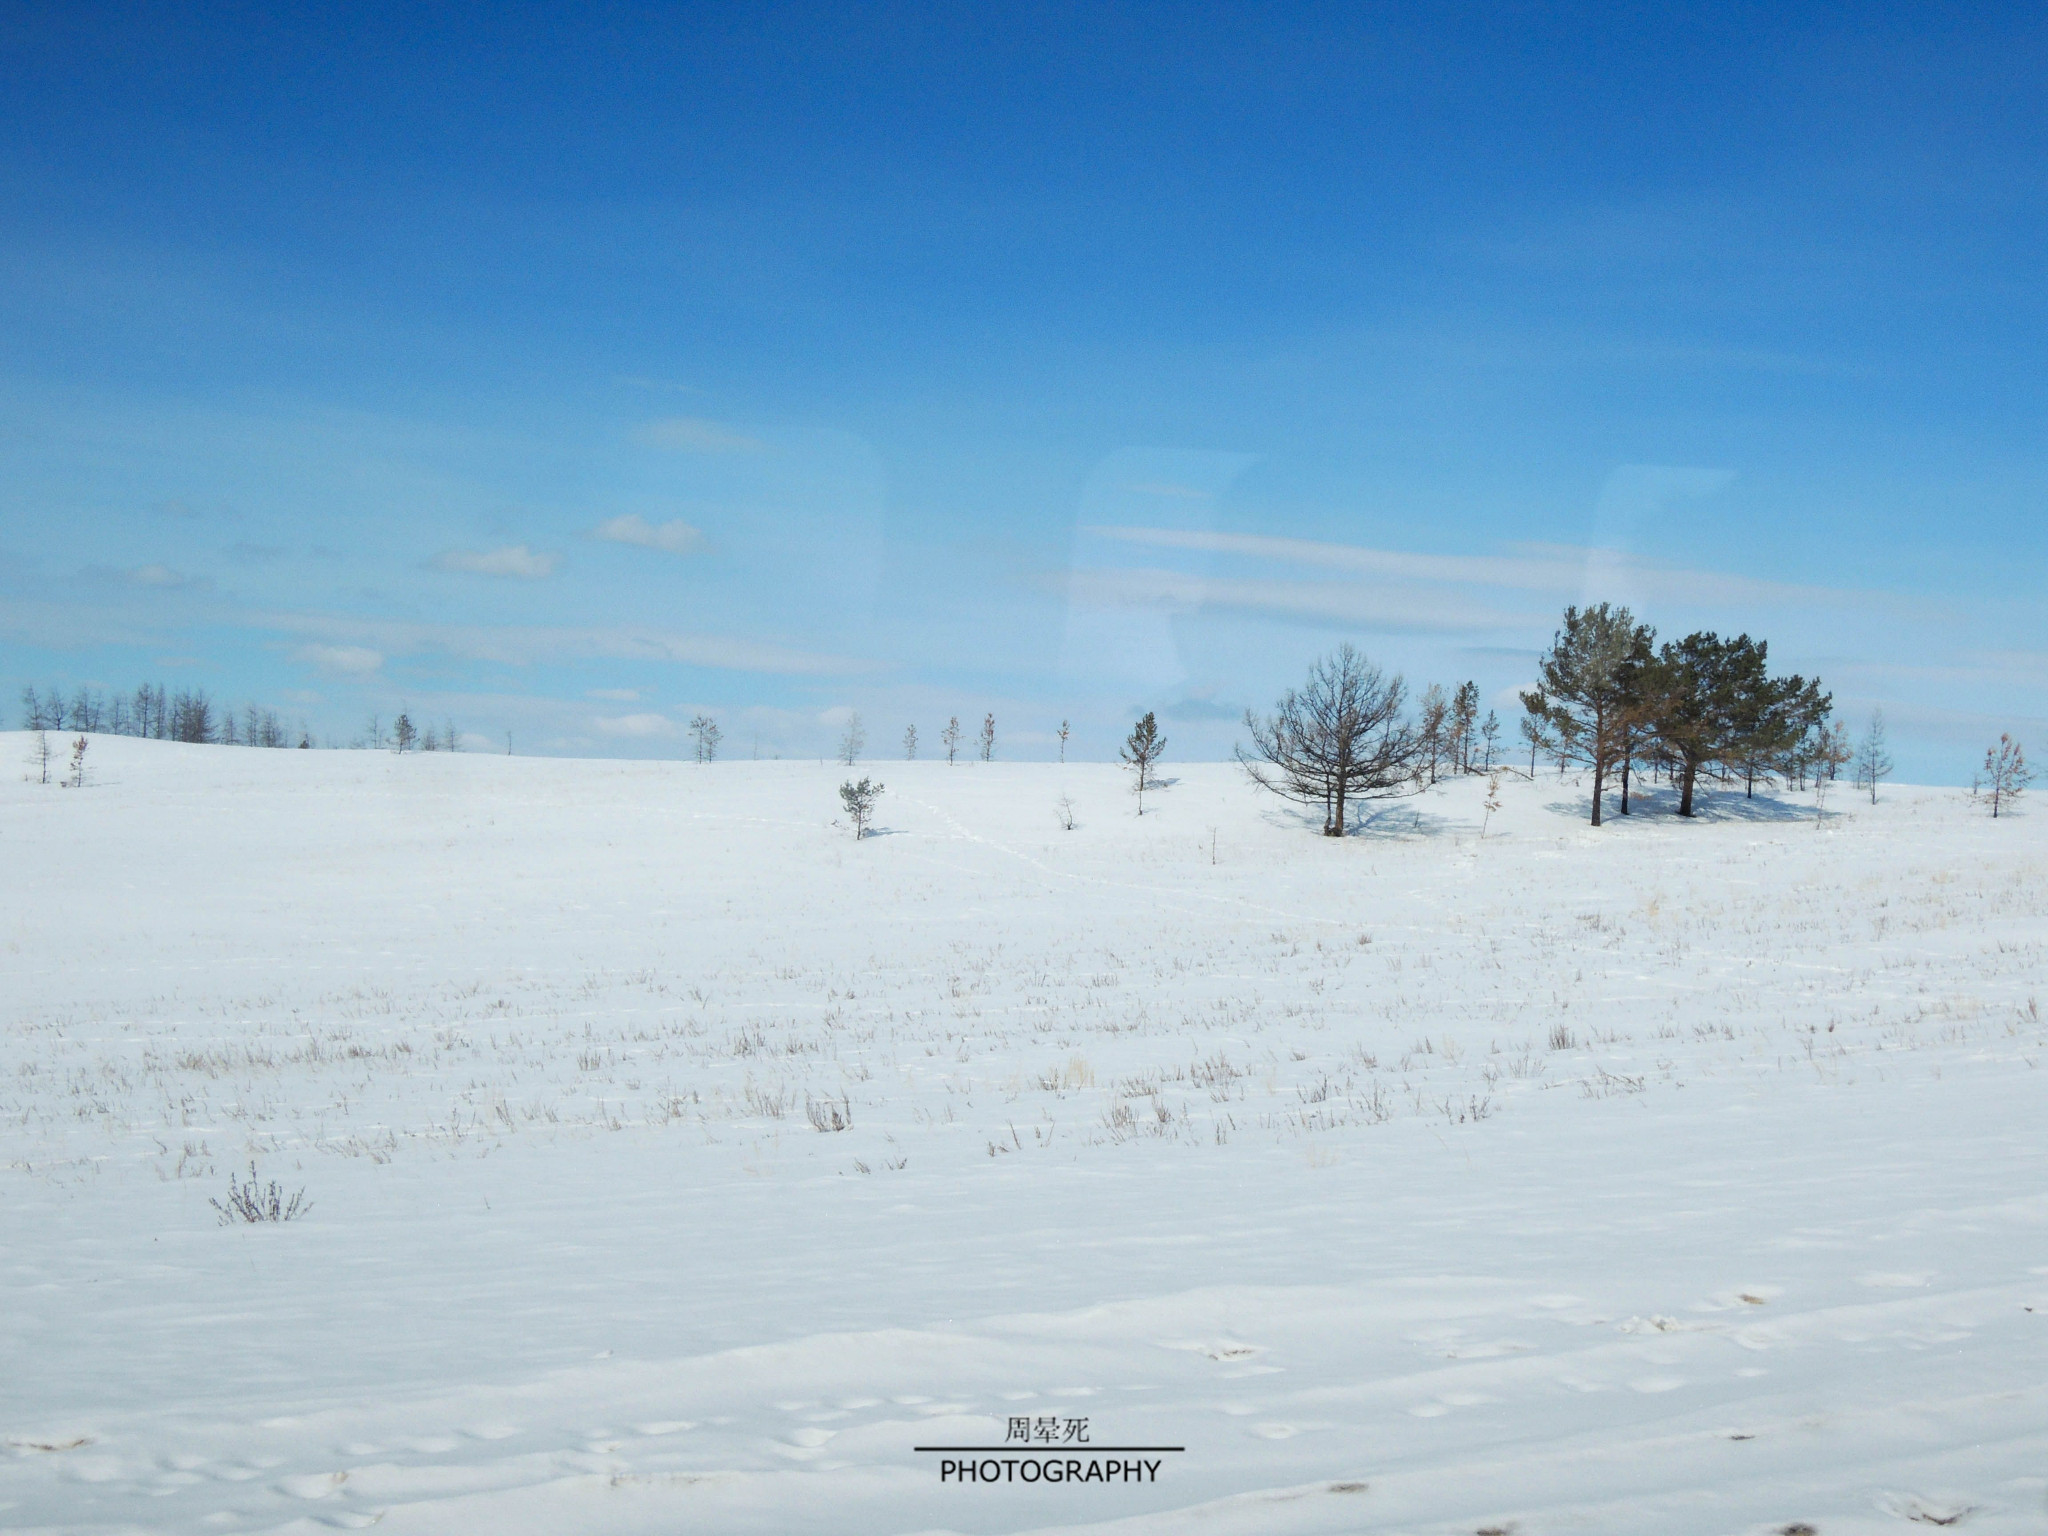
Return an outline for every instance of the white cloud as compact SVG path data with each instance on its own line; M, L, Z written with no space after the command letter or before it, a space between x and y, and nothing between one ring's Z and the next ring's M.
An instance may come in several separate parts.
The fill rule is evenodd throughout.
M460 550L447 551L436 557L434 565L441 570L519 579L539 579L552 576L559 562L559 556L552 553L534 553L524 543L483 552Z
M587 692L587 697L608 702L637 702L640 697L639 691L634 689L592 689Z
M699 530L682 520L672 520L659 525L651 525L637 515L627 514L604 521L592 531L591 536L600 540L660 550L676 554L688 554L701 545L703 536Z
M363 676L377 671L382 665L384 658L380 652L363 646L310 643L297 647L292 654L294 659L314 666L326 673L349 676Z
M676 725L666 717L658 713L636 713L614 717L597 717L593 723L598 730L606 735L639 738L646 738L674 735Z
M637 434L641 441L653 446L674 451L707 453L756 452L766 447L762 441L706 419L693 417L669 417L646 423Z

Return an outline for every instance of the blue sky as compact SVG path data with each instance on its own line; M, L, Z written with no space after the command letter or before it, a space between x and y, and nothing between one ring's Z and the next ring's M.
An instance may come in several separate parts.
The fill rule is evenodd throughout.
M1108 757L1135 709L1159 709L1177 757L1223 756L1244 706L1268 704L1318 653L1347 638L1418 683L1476 678L1506 718L1565 602L1628 601L1669 636L1704 627L1764 634L1780 666L1822 676L1853 725L1882 705L1906 777L1957 782L1996 732L2048 722L2048 531L2044 23L2030 9L1339 7L324 8L9 6L0 41L0 682L129 685L147 677L274 705L338 741L401 706L520 750L668 755L691 713L712 710L739 752L816 754L856 708L876 745L994 711L1006 757L1049 756L1063 716L1082 756Z

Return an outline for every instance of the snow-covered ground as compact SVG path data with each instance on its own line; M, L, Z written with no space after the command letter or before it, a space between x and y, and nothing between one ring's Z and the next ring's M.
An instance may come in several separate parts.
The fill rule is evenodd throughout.
M1680 824L1663 797L1595 832L1571 783L1508 783L1483 841L1480 779L1386 807L1362 836L1326 841L1223 765L1180 766L1140 819L1115 768L882 762L881 835L858 844L835 822L837 765L629 763L195 748L100 739L85 789L0 781L0 1287L0 1528L75 1531L709 1532L1764 1532L2048 1529L2048 1027L2042 1019L2048 820L1989 817L1958 791L1888 787L1880 802L1710 798L1702 820ZM1086 1425L1090 1446L1164 1446L1154 1482L960 1485L917 1445L1001 1445L1013 1417ZM222 1227L211 1204L250 1163L312 1204L292 1223Z

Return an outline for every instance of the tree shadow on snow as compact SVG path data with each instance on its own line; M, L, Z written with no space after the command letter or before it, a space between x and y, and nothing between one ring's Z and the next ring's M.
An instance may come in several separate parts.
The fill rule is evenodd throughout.
M1695 786L1693 822L1706 823L1788 824L1816 819L1813 806L1762 793L1751 799L1739 789L1711 789ZM1629 817L1621 816L1618 791L1609 790L1602 821L1622 821L1637 818L1682 821L1677 813L1680 797L1677 788L1661 785L1650 787L1631 785ZM1591 816L1590 792L1570 800L1549 802L1544 809L1585 823ZM1841 813L1829 810L1825 819L1832 821ZM1833 794L1842 794L1848 786L1838 786Z
M1414 836L1432 838L1452 833L1455 824L1404 799L1385 801L1352 802L1347 806L1344 839L1363 838L1387 839ZM1271 826L1323 835L1323 821L1320 811L1281 804L1267 806L1260 815Z

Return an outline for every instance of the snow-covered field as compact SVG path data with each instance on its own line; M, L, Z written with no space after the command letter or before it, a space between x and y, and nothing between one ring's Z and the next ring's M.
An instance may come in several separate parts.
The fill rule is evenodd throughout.
M1223 765L1180 766L1142 819L1110 766L883 764L882 835L858 844L833 821L840 768L809 763L660 764L194 748L101 739L85 789L0 782L0 1181L0 1528L62 1531L737 1532L1680 1533L2048 1530L2047 820L1989 817L1957 791L1889 787L1880 802L1714 798L1693 825L1653 794L1646 814L1593 831L1569 782L1511 783L1483 841L1477 779L1386 808L1364 836L1326 841ZM1162 1446L1155 1481L960 1485L922 1445L1001 1445L1014 1417L1104 1446ZM291 1223L221 1226L211 1204L250 1163L312 1203Z

